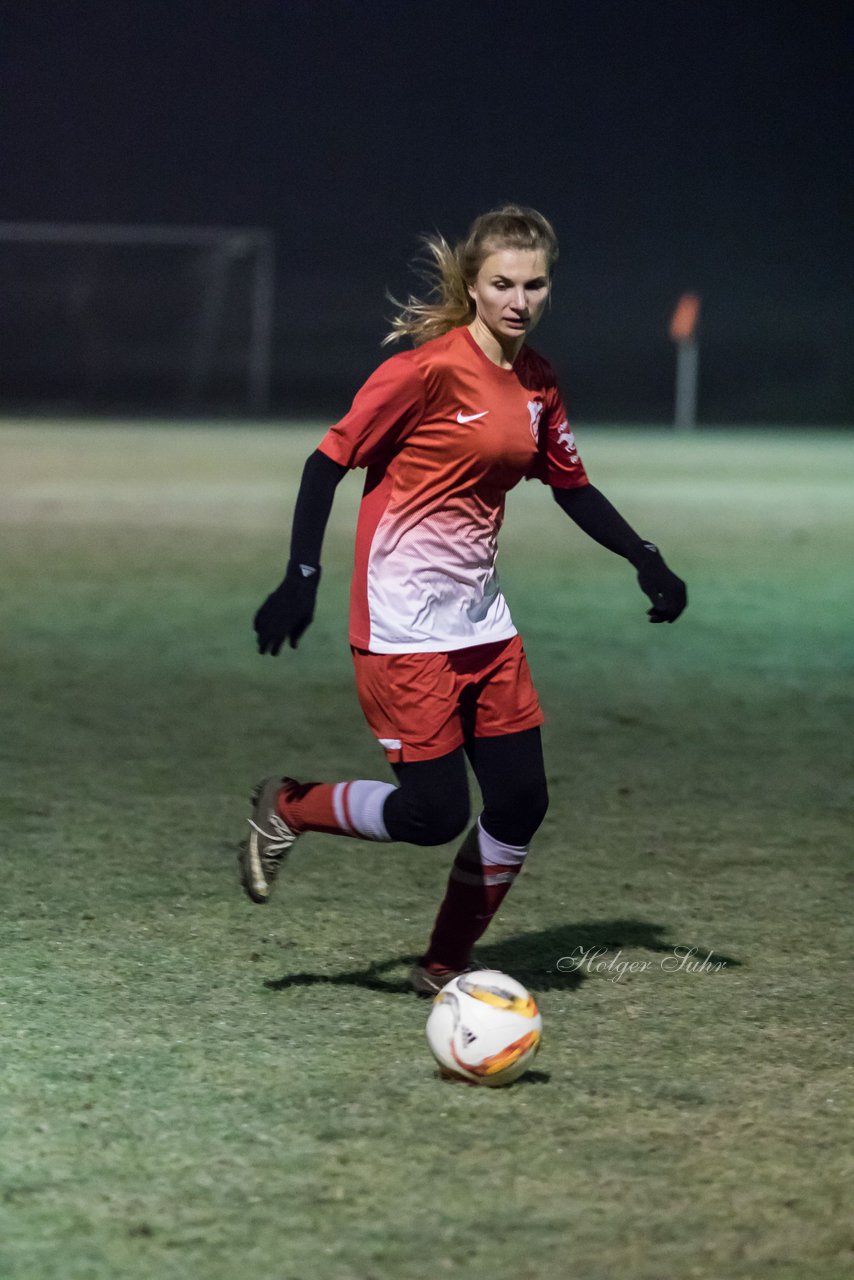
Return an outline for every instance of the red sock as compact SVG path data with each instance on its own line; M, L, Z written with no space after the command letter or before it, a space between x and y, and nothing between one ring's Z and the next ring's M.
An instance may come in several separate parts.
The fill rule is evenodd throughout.
M280 815L294 831L301 832L307 829L330 833L341 833L341 826L336 817L332 799L335 784L317 783L298 783L289 781L284 783L277 796L277 808Z
M308 830L381 841L390 840L381 815L385 801L395 789L393 784L364 780L333 783L300 783L287 778L277 794L277 807L279 814L291 829L299 833Z
M487 929L520 869L520 865L485 865L480 861L476 826L466 839L455 859L449 878L444 899L439 909L427 952L422 962L426 967L438 970L462 970L469 962L473 946Z

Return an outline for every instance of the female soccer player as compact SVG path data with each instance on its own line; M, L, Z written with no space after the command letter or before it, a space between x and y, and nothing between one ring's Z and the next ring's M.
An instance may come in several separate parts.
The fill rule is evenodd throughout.
M242 884L253 902L264 903L294 840L305 831L430 846L456 839L470 821L466 755L482 792L483 808L455 858L427 950L409 976L417 993L432 994L463 969L521 867L549 803L539 729L543 719L524 651L495 572L496 542L507 492L522 479L537 478L551 488L555 501L586 534L636 567L639 584L651 601L650 622L673 622L686 606L685 584L668 569L655 545L640 538L586 476L550 365L525 344L545 308L558 247L551 223L531 208L507 205L476 218L465 240L452 249L441 236L424 239L434 261L437 284L430 299L401 304L386 343L408 334L416 345L385 360L360 389L347 415L328 431L306 463L296 503L287 573L253 619L260 653L278 654L286 639L294 647L312 620L320 575L321 546L336 487L349 468L368 469L356 533L349 634L360 704L397 777L397 784L380 781L298 782L288 777L265 778L254 790L249 836L240 852Z

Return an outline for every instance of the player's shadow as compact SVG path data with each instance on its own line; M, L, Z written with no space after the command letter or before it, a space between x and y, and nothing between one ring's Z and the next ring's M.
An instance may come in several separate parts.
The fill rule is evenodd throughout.
M595 973L613 976L614 966L627 958L616 955L622 951L646 952L669 957L667 964L672 969L704 966L705 972L718 972L741 966L738 959L715 951L705 943L694 940L676 940L664 937L666 926L646 921L618 919L571 923L553 928L524 934L477 949L476 962L511 974L535 992L558 989L573 990ZM370 962L364 967L337 972L287 974L263 983L268 989L280 991L296 987L322 984L354 986L390 994L412 994L407 977L387 977L388 972L415 963L416 955L404 954Z

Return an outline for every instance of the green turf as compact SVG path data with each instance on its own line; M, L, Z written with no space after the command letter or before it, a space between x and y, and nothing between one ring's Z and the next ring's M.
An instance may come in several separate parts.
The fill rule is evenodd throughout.
M444 1084L435 1075L422 1037L426 1010L405 988L407 962L422 949L453 853L306 837L270 906L255 909L238 893L234 857L252 781L275 768L323 778L388 776L354 696L343 614L359 480L346 481L336 501L318 617L298 652L263 660L254 653L249 619L282 570L296 476L319 430L118 428L11 424L0 430L0 548L3 655L0 1141L0 1276L5 1280L419 1280L447 1275L500 1280L832 1280L852 1275L851 820L853 438L844 434L728 432L677 442L663 432L579 431L592 477L689 582L691 608L675 627L649 627L629 568L579 535L537 484L511 494L500 564L543 701L552 806L523 875L481 948L483 962L510 970L536 991L547 1028L536 1071L504 1092ZM675 948L695 948L701 971L673 970ZM590 961L572 973L565 959L582 950Z

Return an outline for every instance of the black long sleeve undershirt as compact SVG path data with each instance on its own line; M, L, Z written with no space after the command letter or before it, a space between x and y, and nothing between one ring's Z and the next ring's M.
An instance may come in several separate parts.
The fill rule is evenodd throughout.
M605 548L625 558L637 568L648 553L648 545L630 526L602 493L591 484L570 489L552 489L554 499L561 508L578 526L582 531Z
M294 513L290 554L292 562L319 567L322 544L336 489L348 469L317 449L305 463ZM625 558L637 568L645 554L645 543L600 491L591 484L577 488L552 490L554 500L582 531L605 548Z
M292 562L319 568L322 544L337 486L347 471L347 467L337 463L319 450L315 450L305 463L293 518L290 556Z

